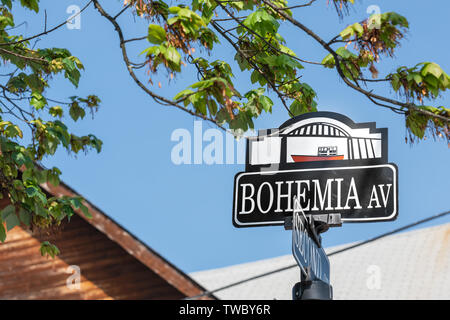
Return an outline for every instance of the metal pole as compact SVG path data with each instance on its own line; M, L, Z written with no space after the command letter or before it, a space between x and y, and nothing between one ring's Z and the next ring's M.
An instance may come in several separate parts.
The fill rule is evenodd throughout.
M305 271L300 270L300 282L296 283L293 288L292 291L293 300L333 300L333 290L331 285L319 279L311 277L312 273L310 267L307 267ZM316 221L311 217L310 229L308 231L309 236L317 241L321 248L322 238L319 234L328 230L330 224L333 226L340 225L340 216L337 220L337 224L335 222L328 224L329 218L325 224L323 221ZM291 221L291 224L285 223L285 228L287 229L293 226Z
M333 300L333 291L332 286L318 279L314 280L308 279L309 278L302 273L304 272L300 272L300 277L301 281L295 284L292 291L293 296L293 300Z

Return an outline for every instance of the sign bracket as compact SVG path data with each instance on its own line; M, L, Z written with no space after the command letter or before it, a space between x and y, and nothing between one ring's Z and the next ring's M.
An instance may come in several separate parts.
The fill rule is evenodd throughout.
M308 220L309 221L313 220L313 225L317 233L320 234L326 232L331 227L342 227L341 213L333 213L331 214L323 214L315 215L307 214L305 215ZM285 218L284 225L285 230L292 230L293 224L292 219L294 217L290 216Z

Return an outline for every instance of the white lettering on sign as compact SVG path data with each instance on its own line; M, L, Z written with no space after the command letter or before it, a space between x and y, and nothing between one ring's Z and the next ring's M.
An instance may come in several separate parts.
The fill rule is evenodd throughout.
M274 183L265 182L259 185L255 185L250 183L241 184L240 189L242 202L239 214L248 214L253 212L257 207L261 213L265 214L269 212L282 213L288 213L293 211L292 204L292 199L296 196L304 205L304 211L331 211L342 210L363 209L354 178L351 178L348 184L347 190L343 190L343 178L336 178L334 179L327 179L324 185L318 179L308 180L277 181ZM387 207L392 188L392 184L382 184L380 185L374 185L371 189L370 199L365 207L369 209L374 208ZM347 195L343 198L342 199L342 195Z
M252 198L255 192L255 186L254 188L253 184L243 184L242 187L243 191L242 200L242 209L240 213L241 214L248 214L254 211L255 205L253 198ZM245 209L247 200L249 200L251 204L250 210L246 211ZM246 195L248 194L246 193L247 187L250 187L250 195ZM258 194L260 194L261 187L258 191Z
M341 178L338 178L340 179L335 179L337 188L336 189L336 198L337 202L336 205L335 210L343 210L343 208L341 205L341 197L342 181L345 179Z
M277 188L277 200L278 198L277 204L278 202L277 209L274 211L277 212L292 211L291 204L291 198L292 200L291 191L291 186L294 181L285 181L287 182L279 181L281 182L276 182ZM288 202L287 208L284 210L281 209L281 201L279 201L283 198L287 198ZM287 184L288 188L288 190L286 194L282 194L281 192L282 188L281 186L283 183Z
M347 197L347 201L345 206L344 209L351 209L351 207L349 205L350 200L354 200L355 201L355 205L354 208L356 209L360 209L362 208L360 204L356 187L354 179L352 178L351 180L349 189Z
M388 200L392 184L386 184L388 185L380 184L382 185L378 185L383 203L384 207L386 207ZM372 202L375 202L375 208L379 208L381 207L376 186L374 185L372 188L372 190L368 206L366 207L369 209L373 208ZM385 185L387 187L387 191L385 193L384 189Z
M265 214L270 211L272 206L274 197L274 193L270 183L266 182L262 184L258 191L257 199L257 206L261 213ZM269 198L269 203L267 209L265 210L262 209L261 200L261 193L263 189L264 186L267 186L270 195Z
M262 225L283 225L286 217L292 216L295 207L293 199L297 198L306 214L318 215L336 213L340 213L342 221L382 221L393 220L398 213L397 168L393 163L384 165L336 168L314 168L267 172L243 172L236 176L233 211L233 224L238 227Z
M325 189L322 194L320 186L320 181L318 180L311 180L314 184L314 197L315 201L314 202L314 206L311 211L318 211L319 207L317 205L317 201L319 201L320 206L320 210L324 210L324 207L325 201L327 197L327 207L325 210L334 210L331 206L331 183L335 180L333 179L328 179L326 183Z
M300 201L306 202L306 191L309 190L310 186L310 181L308 180L298 180L297 182L296 180L297 186L297 199ZM310 209L309 199L306 206L304 210L309 211ZM302 184L305 184L306 186L307 187L303 189L303 192L301 192L302 188L301 189Z

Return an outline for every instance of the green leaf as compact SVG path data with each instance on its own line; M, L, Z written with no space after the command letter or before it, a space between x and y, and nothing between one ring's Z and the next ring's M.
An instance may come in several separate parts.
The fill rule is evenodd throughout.
M28 169L24 171L22 175L22 180L24 181L31 180L31 178L33 174L33 170L32 169Z
M265 8L261 8L256 11L252 13L244 20L243 24L250 29L257 33L261 36L266 36L272 34L276 34L280 25L278 21L271 15L267 11ZM240 33L247 32L247 29L242 28L237 31Z
M259 102L260 102L263 108L266 112L272 112L273 101L268 97L266 96L261 95L259 98Z
M15 207L11 204L7 206L2 210L1 211L1 219L4 220L10 216L11 215L15 214Z
M357 58L357 56L344 47L341 47L337 49L336 52L338 55L345 59L352 58Z
M99 139L93 135L92 134L88 135L88 136L90 140L90 146L96 149L97 152L100 153L102 148L103 142Z
M11 124L10 124L6 127L5 132L6 136L12 138L19 136L21 138L23 138L23 134L21 130L18 126Z
M52 184L54 186L58 186L60 183L59 174L60 176L61 172L58 168L53 168L52 170L48 170L47 174L47 178L48 182Z
M191 94L195 92L194 91L189 89L186 89L180 92L172 99L177 100L178 100L185 97L186 96Z
M349 26L347 27L343 30L340 33L341 38L345 40L349 38L354 35L354 31L352 27L353 26Z
M41 94L37 92L33 92L31 96L30 104L35 107L36 110L39 110L43 108L47 105L47 101L46 100Z
M5 219L4 219L6 223L7 228L7 232L8 231L12 229L16 226L20 225L20 222L18 216L14 213L12 214L11 214Z
M326 67L329 68L334 68L335 64L335 60L332 54L330 53L323 59L321 63Z
M81 203L80 208L83 213L87 218L91 219L92 217L92 216L87 207Z
M435 78L439 79L442 75L444 73L440 66L438 64L434 63L428 63L422 68L421 73L423 77L424 75L424 77L430 74L434 76Z
M29 226L31 222L31 213L26 210L25 209L21 207L19 211L19 216L21 221L27 226Z
M148 36L147 38L149 42L155 44L159 44L163 43L166 39L166 33L164 29L161 26L153 24L149 26L148 31Z
M34 213L39 216L46 218L48 217L48 212L40 203L36 202L34 204Z
M54 117L60 117L60 119L63 115L63 111L62 107L58 106L54 106L49 109L49 114L53 116Z
M53 258L58 255L60 254L60 252L58 248L54 245L48 242L49 241L45 241L41 243L40 252L42 256L47 256L47 255Z
M207 103L208 109L211 115L215 116L217 114L218 108L217 103L213 100L208 100Z
M169 13L173 14L177 14L180 10L181 8L177 6L172 6L174 7L169 7L168 9Z
M426 75L424 79L427 84L428 84L430 89L433 88L437 89L439 86L438 79L433 75L429 74L427 75Z
M400 80L400 76L398 74L394 74L392 75L391 84L393 88L396 92L399 90L401 85Z
M29 183L29 181L28 181L24 183L26 186L26 187L25 191L29 198L37 197L43 204L46 204L47 203L47 199L45 195L40 189L40 188ZM44 179L45 181L47 180L45 179Z
M72 103L70 108L69 113L71 117L74 121L76 121L80 118L82 119L85 117L86 113L84 109L79 106L78 102L73 102L75 103Z
M14 26L14 22L12 17L3 15L1 15L0 18L0 27L2 30L9 26Z
M67 57L69 58L64 58L62 61L65 71L65 77L69 79L75 87L78 87L79 81L81 75L74 60L76 59L73 57Z
M165 54L165 58L175 64L179 65L181 60L181 57L176 48L172 47L168 47L166 52Z
M6 6L10 9L12 8L12 0L1 0L2 4Z
M17 165L21 166L30 161L30 159L25 156L22 152L15 151L12 156L12 157L14 161Z
M254 70L251 75L251 81L253 85L255 83L258 82L260 75L257 70Z
M411 112L406 118L406 127L409 128L412 133L416 136L421 139L424 137L425 133L426 125L428 121L428 118L423 116L417 112Z
M423 81L423 79L419 74L415 73L413 74L413 78L417 85L420 85Z
M362 36L364 32L364 30L363 26L359 23L356 23L352 25L353 28L358 35L358 36Z
M38 192L37 188L33 186L30 186L25 189L26 194L30 197L34 197Z
M22 6L26 7L27 8L33 10L37 13L39 11L39 7L38 2L40 0L20 0Z
M3 224L3 222L0 218L0 240L3 244L5 242L6 238L6 231Z

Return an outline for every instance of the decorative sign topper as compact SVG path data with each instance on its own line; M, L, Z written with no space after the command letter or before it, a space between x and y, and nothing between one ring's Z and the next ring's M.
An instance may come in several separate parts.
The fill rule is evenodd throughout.
M323 214L340 213L343 222L366 222L394 220L398 213L398 171L395 164L387 164L387 128L376 128L375 123L355 123L350 119L340 114L329 112L317 112L306 114L290 119L277 129L260 130L257 137L251 137L247 139L246 172L236 174L234 189L233 224L237 227L276 225L283 225L286 217L293 216L293 196L298 198L305 214Z

